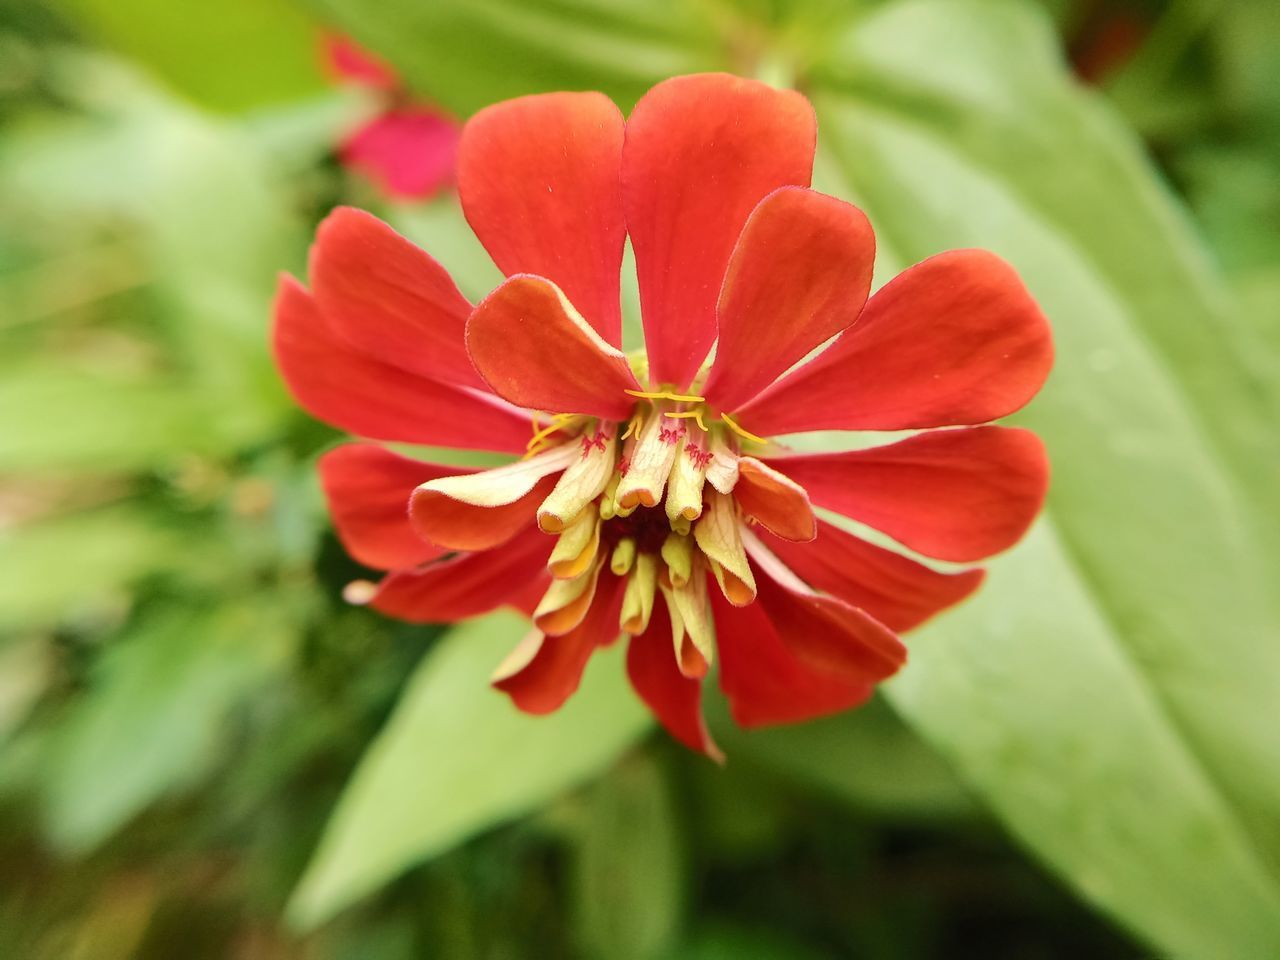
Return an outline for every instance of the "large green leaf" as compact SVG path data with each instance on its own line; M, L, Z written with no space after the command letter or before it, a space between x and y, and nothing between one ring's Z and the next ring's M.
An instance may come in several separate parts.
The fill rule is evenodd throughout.
M725 60L711 30L710 5L679 0L439 0L429 3L401 0L309 0L316 9L394 63L413 86L460 114L469 114L491 102L528 93L568 89L603 89L627 109L651 84L670 75L724 67Z
M447 850L480 831L530 811L601 770L650 726L648 715L627 686L619 644L594 656L578 693L559 711L545 718L522 715L486 679L529 627L522 618L504 611L453 629L417 669L391 719L364 757L343 794L319 847L289 906L293 921L302 926L314 926L424 859Z
M946 755L1019 839L1088 898L1174 957L1274 956L1280 948L1280 893L1231 805L1170 717L1142 663L1134 659L1072 557L1046 524L1016 550L993 563L990 581L977 598L911 638L912 663L887 689L895 705Z
M1280 821L1280 730L1272 720L1280 694L1280 645L1266 578L1269 556L1252 513L1275 496L1262 481L1278 462L1263 393L1246 361L1222 291L1174 207L1131 140L1100 105L1070 86L1044 25L1021 6L1003 2L917 0L894 5L850 30L813 89L827 155L823 170L837 192L859 196L892 259L911 261L950 247L983 246L1014 262L1054 322L1059 356L1051 384L1023 418L1047 439L1055 468L1048 529L1000 564L980 600L921 634L910 669L890 693L903 713L942 748L1020 837L1089 897L1168 950L1181 955L1263 955L1280 950Z

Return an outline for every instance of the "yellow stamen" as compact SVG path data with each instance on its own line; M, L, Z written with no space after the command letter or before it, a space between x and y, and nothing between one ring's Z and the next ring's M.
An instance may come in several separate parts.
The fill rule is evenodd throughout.
M634 397L653 400L664 399L679 402L701 403L705 401L705 397L693 395L682 395L667 391L649 392L626 389L625 393Z
M637 433L642 429L644 420L643 416L638 413L629 422L626 430L619 439L621 441L625 440Z
M732 430L743 438L757 443L764 444L768 442L765 438L760 437L746 430L740 426L727 414L721 414L721 420Z
M578 415L568 414L556 414L552 416L552 423L546 427L540 427L540 419L535 411L532 415L534 434L526 445L526 453L522 459L527 459L541 451L547 440L555 433L565 428Z
M677 419L692 418L696 421L699 427L705 432L706 428L703 418L703 408L699 407L693 410L678 412L666 412L664 416Z

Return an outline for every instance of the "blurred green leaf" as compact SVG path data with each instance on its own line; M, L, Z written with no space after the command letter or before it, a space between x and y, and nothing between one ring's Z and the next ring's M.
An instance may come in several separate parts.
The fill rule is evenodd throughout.
M1053 36L1026 7L1007 2L908 0L856 25L813 90L827 152L823 171L841 194L860 196L885 246L907 263L951 247L989 247L1014 262L1054 323L1059 356L1051 384L1021 419L1046 438L1056 469L1050 504L1054 529L1005 560L978 602L922 633L913 665L893 690L893 700L949 757L1020 836L1093 900L1175 955L1264 954L1280 950L1280 822L1280 729L1270 719L1280 698L1280 647L1266 573L1280 558L1267 550L1280 454L1246 325L1239 324L1197 241L1129 135L1061 70ZM1193 883L1181 867L1189 858L1198 864ZM1207 888L1222 901L1206 908Z
M749 731L738 729L724 716L714 727L715 738L730 757L781 773L807 786L822 790L862 810L898 820L905 818L952 818L974 814L976 805L940 756L918 738L879 698L856 710L804 724Z
M121 371L77 373L63 365L36 362L0 373L0 419L8 425L0 435L0 469L12 473L56 468L105 472L161 467L189 454L224 452L240 440L236 433L226 434L229 421L211 414L220 407L218 398L204 395L172 377L137 377Z
M622 763L591 789L584 823L576 845L575 897L579 940L589 956L610 960L655 960L666 956L677 937L685 899L681 820L663 770L650 754L639 754Z
M61 8L92 35L154 71L181 92L207 106L222 110L235 111L304 96L324 88L316 26L288 0L221 0L215 4L181 0L57 0Z
M118 600L117 592L142 576L172 564L180 546L179 538L147 512L126 507L67 515L54 520L16 527L0 533L0 630L11 631L44 625L88 612Z
M678 0L439 0L429 3L406 0L308 0L315 9L394 64L412 87L464 116L492 102L523 94L568 89L603 90L627 109L652 84L670 75L723 68L727 61L712 28L718 24L709 5Z
M291 635L271 602L254 605L228 605L215 611L174 608L152 614L132 633L113 643L91 678L89 693L72 704L55 733L44 771L44 812L50 837L63 851L84 854L158 797L186 785L206 770L225 731L226 718L234 705L262 683L287 652Z
M529 628L525 619L503 611L453 629L422 662L407 687L396 710L355 771L289 907L294 923L310 928L373 891L414 864L448 850L478 832L528 812L600 771L649 726L649 716L629 689L620 660L622 644L596 654L579 691L559 712L542 718L523 715L484 681Z
M479 301L496 287L503 277L465 220L457 196L451 194L429 203L397 207L388 213L388 221L407 237L430 253L445 266L463 293L474 302Z

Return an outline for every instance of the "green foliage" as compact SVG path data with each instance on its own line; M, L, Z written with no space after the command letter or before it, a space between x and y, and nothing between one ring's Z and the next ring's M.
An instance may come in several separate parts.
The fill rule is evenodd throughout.
M589 793L588 807L577 846L576 882L579 938L589 956L622 960L649 960L667 956L677 942L684 901L684 863L680 829L683 819L661 768L650 756L639 755L621 763Z
M627 109L650 85L670 75L722 68L727 61L716 39L715 5L671 0L478 0L426 4L406 0L309 0L319 13L392 62L412 85L461 115L468 115L490 103L523 94L569 89L602 89Z
M61 723L45 771L45 813L51 838L65 852L83 854L160 795L187 784L204 772L213 757L232 707L266 681L289 654L290 637L275 604L264 598L256 604L210 611L177 608L152 614L135 629L120 636L96 667L88 693L77 700Z
M230 112L300 97L320 90L324 83L320 67L318 29L287 0L222 0L215 4L158 0L59 0L59 6L85 28L87 33L152 70L179 91L212 108Z
M649 726L649 717L628 688L619 656L621 646L595 657L578 694L561 710L546 718L525 717L490 689L486 680L526 629L518 616L500 612L457 628L418 666L394 714L357 769L290 907L299 925L313 926L424 858L443 852L479 831L533 810L594 774L629 745Z

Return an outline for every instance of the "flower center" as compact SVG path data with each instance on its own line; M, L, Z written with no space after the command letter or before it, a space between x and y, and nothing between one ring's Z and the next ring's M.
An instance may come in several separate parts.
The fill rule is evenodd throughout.
M706 573L713 574L728 599L737 605L752 602L756 588L740 537L741 514L731 494L738 478L738 454L743 442L763 442L725 416L714 417L702 395L665 390L626 392L637 399L631 417L620 423L557 413L545 427L535 418L530 454L569 442L580 449L538 511L539 527L559 537L548 564L554 580L535 612L535 622L547 634L563 633L580 623L603 575L626 578L619 626L627 633L638 634L647 629L657 596L662 595L670 613L678 661L689 676L702 675L712 657L713 630Z

